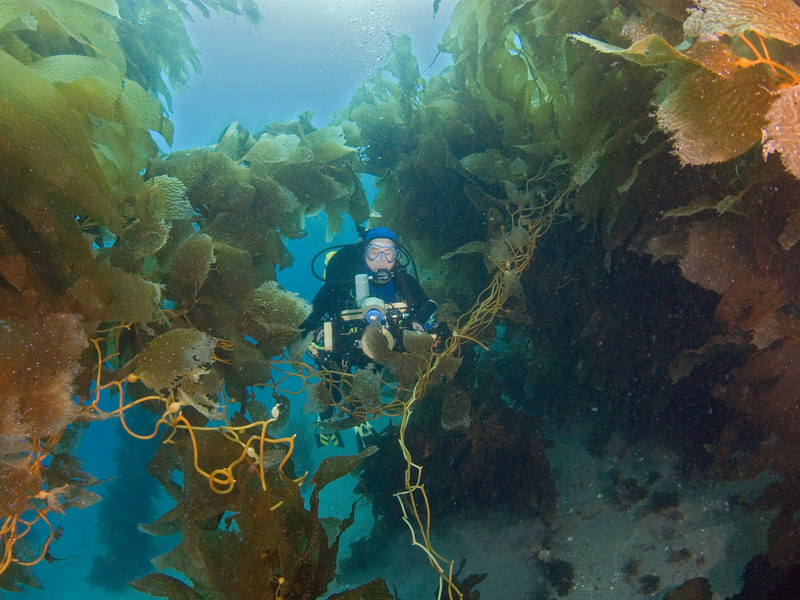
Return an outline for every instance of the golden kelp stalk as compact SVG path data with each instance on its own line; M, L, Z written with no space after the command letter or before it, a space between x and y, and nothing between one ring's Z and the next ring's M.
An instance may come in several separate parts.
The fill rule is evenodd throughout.
M183 337L184 344L177 343L171 338L170 343L154 353L152 344L137 358L142 368L142 375L132 372L122 379L101 383L102 365L110 357L102 355L99 338L91 340L97 352L97 373L91 400L85 405L85 409L103 418L118 417L124 429L129 435L142 440L152 439L158 435L161 424L173 429L163 442L170 443L176 432L180 430L186 431L191 439L193 462L196 472L207 479L212 490L220 495L230 493L237 482L232 470L246 461L256 461L263 490L267 486L264 474L264 444L288 444L288 449L278 466L278 472L283 478L283 468L291 456L294 446L294 436L276 439L267 436L267 427L278 420L279 410L275 409L271 419L240 425L201 426L193 425L182 413L183 404L175 398L188 398L186 392L180 387L173 387L168 397L158 394L139 397L125 404L125 384L135 384L144 377L149 386L160 386L155 371L166 375L171 381L177 372L191 380L202 369L202 359L193 354L190 361L184 361L180 364L170 364L169 358L184 356L196 352L197 342L193 345L184 343L187 337L210 342L212 350L220 342L196 330L182 329L172 329L156 339ZM195 431L215 431L242 447L241 455L227 465L206 472L199 464L198 449ZM142 434L132 431L125 421L125 412L134 406L153 401L162 405L163 413L156 422L151 433ZM107 389L113 390L112 400L116 400L117 408L104 412L100 407L102 392ZM248 430L260 430L258 434L242 437ZM214 357L209 351L206 363ZM147 361L152 363L151 369L147 369ZM190 406L200 408L193 401Z
M520 293L519 277L528 267L536 247L536 241L549 229L564 198L559 197L541 206L508 207L510 226L509 231L503 231L497 242L503 246L505 260L495 263L497 268L489 286L480 294L472 308L459 318L442 352L431 354L419 374L409 397L401 401L403 409L400 427L400 445L407 464L403 491L397 494L403 513L403 518L411 531L412 543L426 553L433 568L440 577L439 598L447 589L447 597L451 599L463 597L454 578L453 561L448 561L433 548L430 537L430 507L422 478L422 467L416 464L405 442L406 434L414 407L425 395L429 384L441 376L440 367L459 357L464 343L475 343L482 345L479 338L495 320L504 316L508 299Z

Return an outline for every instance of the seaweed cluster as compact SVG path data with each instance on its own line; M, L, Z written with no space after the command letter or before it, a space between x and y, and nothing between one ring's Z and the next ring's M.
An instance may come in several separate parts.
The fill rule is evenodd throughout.
M137 580L137 589L168 597L318 597L333 578L338 542L353 516L333 523L318 517L319 490L360 465L366 454L327 460L316 473L309 509L304 506L291 457L294 437L278 437L287 401L273 375L307 311L305 302L275 284L275 270L292 266L283 239L302 237L306 217L326 212L329 238L342 228L345 213L358 223L368 217L360 173L377 176L376 206L386 224L402 232L453 333L434 354L429 341L409 339L404 353L390 352L379 333L367 332L383 370L373 380L358 374L344 377L350 421L398 415L400 511L451 598L462 593L457 574L429 543L430 520L455 493L468 492L476 507L504 501L553 519L555 490L530 411L566 418L590 408L599 418L591 443L599 453L614 428L628 438L679 429L687 467L743 479L769 469L785 476L754 504L778 509L769 536L768 576L782 578L798 563L798 487L798 244L800 225L796 105L800 12L792 1L698 0L599 2L592 0L461 0L440 48L452 56L452 67L424 79L406 36L392 37L392 49L378 74L362 84L331 126L315 129L308 113L253 134L233 123L211 147L158 156L153 131L170 142L167 82L178 88L199 63L183 26L187 7L182 1L14 0L0 12L0 300L0 394L0 500L3 586L36 582L28 567L47 557L57 534L46 515L98 500L70 451L85 421L114 418L135 438L163 440L149 468L177 505L147 529L154 534L181 532L181 542L156 565L181 571L192 586L159 572ZM534 461L538 477L511 488L507 474L490 470L506 461ZM260 20L252 1L193 0L201 11L222 10ZM464 476L437 491L421 474L455 464ZM552 586L561 595L573 586L571 565L551 564ZM633 482L617 481L620 503L638 503L642 492ZM340 596L390 595L379 580ZM269 387L278 406L274 415L253 395L256 387ZM140 431L130 411L151 410L155 423ZM33 528L44 528L44 545L21 552ZM662 583L645 580L642 593L655 593ZM381 385L393 385L394 397L384 403ZM303 380L332 376L300 369ZM668 508L675 499L661 496L653 502ZM312 402L331 402L311 389Z
M376 204L388 223L407 234L431 291L462 309L496 263L493 243L510 232L505 209L520 197L558 198L564 220L536 243L549 249L555 264L534 263L531 275L522 276L518 302L505 318L507 338L518 345L506 354L501 348L486 364L505 379L512 400L533 410L543 405L530 392L542 392L567 414L592 407L609 430L617 425L625 436L663 435L665 420L690 434L681 441L688 470L713 468L721 477L748 478L768 468L787 475L798 471L797 348L797 154L798 10L794 2L754 3L731 0L602 3L543 0L520 3L467 0L458 3L441 48L452 55L453 65L440 74L422 79L404 41L397 38L385 73L364 83L340 118L358 123L365 169L379 177ZM779 516L770 533L770 558L779 565L797 562L796 523ZM796 510L797 496L786 484L770 498L784 516ZM518 366L520 347L528 369Z
M18 0L0 10L0 61L4 75L0 88L0 294L3 300L0 361L3 403L0 430L1 579L5 589L37 584L29 567L50 556L50 545L60 534L47 515L94 504L100 497L87 488L97 483L71 455L86 422L114 418L135 438L164 441L150 467L178 506L151 531L182 530L183 540L161 563L184 572L194 588L161 574L145 577L136 587L155 594L214 595L223 589L237 597L252 597L252 589L284 597L318 597L332 578L339 533L323 529L315 508L307 511L298 489L304 478L290 479L293 438L272 435L287 420L280 407L271 412L253 399L252 386L271 383L271 359L300 334L295 327L307 316L307 303L276 286L274 270L292 264L281 238L301 236L305 215L327 210L334 233L347 211L360 222L367 215L363 192L347 162L354 154L337 127L315 131L294 123L255 139L232 126L217 147L158 159L153 131L171 143L172 127L158 93L168 101L166 81L177 87L199 63L182 24L188 14L182 2ZM323 464L312 481L317 490L356 467L362 456ZM253 1L193 1L201 11L220 10L259 19ZM231 572L230 560L256 578L237 577L241 589L231 591L221 573ZM133 411L152 411L151 420L131 417ZM228 512L237 512L236 524L220 520ZM287 400L273 389L274 400L285 409ZM259 545L241 531L264 540Z
M472 399L461 384L430 390L422 406L415 412L413 426L406 435L405 444L425 474L425 489L434 521L460 514L473 514L492 507L502 507L552 523L556 517L556 487L545 451L549 443L536 437L537 424L535 419L504 404L498 395L484 393L486 400ZM358 491L369 499L376 516L383 518L387 527L398 526L403 514L394 496L406 465L398 445L398 429L386 428L377 442L380 460L365 463L360 471ZM460 425L452 428L447 425L447 406L449 398L454 395L463 397L467 405Z

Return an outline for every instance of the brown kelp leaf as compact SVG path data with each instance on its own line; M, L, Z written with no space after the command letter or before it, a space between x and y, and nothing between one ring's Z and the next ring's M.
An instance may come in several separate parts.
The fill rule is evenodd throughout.
M131 586L138 591L156 597L168 598L170 600L203 600L203 597L183 582L173 577L160 573L151 573L141 578L130 582Z
M370 207L363 188L359 183L352 194L347 207L347 211L354 223L359 223L365 221L370 216ZM282 233L287 233L283 230L282 228Z
M765 115L773 99L769 89L770 83L764 73L752 69L740 70L729 80L700 69L696 69L676 83L674 78L668 78L663 85L670 91L659 104L656 115L660 127L671 135L675 147L674 152L684 164L700 165L726 161L744 153L761 139L761 129L765 122Z
M800 429L800 412L796 411L797 399L797 391L800 387L800 371L797 367L800 362L800 340L788 339L780 343L758 352L739 368L732 371L730 380L715 391L715 395L722 398L734 408L757 419L760 423L786 440L797 439L797 433Z
M142 324L155 320L161 298L161 287L155 283L147 280L140 275L129 273L109 265L97 265L94 277L102 276L106 285L110 287L112 295L109 301L90 314L94 317L104 321L127 321ZM78 283L69 290L77 296L78 292Z
M258 343L259 351L265 356L276 356L282 354L284 347L298 337L297 327L310 312L310 305L297 294L282 289L276 281L268 281L257 288L248 300L243 302L245 317L243 324L244 333L255 339Z
M28 508L28 499L41 489L42 481L39 474L24 466L16 466L0 460L0 511L7 516L19 513Z
M312 163L292 163L281 166L274 174L274 178L278 183L287 188L295 195L299 203L304 207L307 215L314 215L324 209L333 221L329 221L326 237L329 242L337 232L336 226L340 224L341 215L348 206L351 198L351 193L348 188L335 178L328 175L326 170Z
M351 472L360 465L363 460L374 453L378 450L378 446L370 446L357 455L347 456L338 456L328 457L323 460L318 469L311 479L309 483L315 487L314 494L319 494L325 486Z
M153 390L162 390L174 388L181 380L195 380L207 372L206 366L211 363L216 341L213 337L194 329L175 329L166 332L153 340L139 355L135 373L143 383Z
M307 398L305 410L306 414L316 414L323 411L332 404L333 400L330 385L323 381L319 381L308 385Z
M53 455L49 466L46 473L47 484L52 488L60 486L70 483L86 486L94 485L100 482L94 476L82 470L82 465L80 460L72 455L59 452Z
M47 500L48 509L54 512L63 514L67 508L86 508L95 504L102 499L100 495L77 485L67 485L52 490L48 493Z
M714 210L717 214L722 215L728 213L735 214L746 218L747 215L741 206L742 198L740 194L731 194L727 195L721 200L704 193L699 195L687 204L664 212L663 216L667 218L688 217L707 210Z
M204 149L194 149L171 153L159 161L152 161L148 167L146 175L151 176L163 174L172 176L180 180L186 185L188 197L194 207L204 207L213 211L222 210L233 210L250 207L255 193L255 187L250 183L251 176L247 168L219 152L211 152Z
M796 177L800 179L800 137L798 133L800 129L800 85L796 85L780 91L778 97L772 104L766 114L767 123L763 131L763 152L765 159L770 153L778 152L786 169ZM780 241L786 250L797 241L796 232L786 239Z
M250 252L215 240L214 245L215 264L214 273L219 279L219 285L208 286L207 293L227 302L236 307L240 306L243 300L249 296L257 279L252 266L253 260Z
M349 401L368 407L377 407L380 403L380 385L381 383L379 375L372 369L358 369L353 375L351 382L351 387L347 397Z
M685 61L694 62L694 60L682 54L671 46L662 36L655 34L649 35L642 39L635 42L627 48L622 48L594 39L582 34L569 34L570 38L590 45L596 50L605 53L614 54L631 62L645 66L654 66L673 61Z
M403 352L392 352L389 360L385 363L397 380L400 385L412 389L416 382L427 368L427 358L422 355Z
M243 386L250 386L263 383L269 380L271 373L271 366L269 362L257 348L251 344L246 342L242 342L237 345L231 362L231 366L236 375L237 382Z
M178 179L165 175L159 175L146 181L146 195L145 199L150 217L157 219L190 219L192 215L192 207L187 196L187 189L184 183Z
M800 321L792 316L783 312L766 313L755 325L751 331L751 340L758 350L762 350L770 346L777 341L789 337L796 337L800 336Z
M726 325L729 331L743 331L754 332L765 327L764 321L782 309L791 305L791 296L787 289L787 284L779 275L755 270L739 272L726 289L724 294L717 306L715 315L716 319ZM714 269L710 264L708 270ZM787 331L788 336L792 331Z
M377 364L389 364L397 353L393 352L389 346L388 340L386 336L387 331L379 324L372 323L366 327L362 342L362 347L366 348L365 351Z
M449 386L442 404L441 415L441 428L447 431L455 429L469 429L470 422L471 395L461 387Z
M78 111L88 113L107 121L115 122L132 129L159 131L168 144L172 143L173 125L165 116L163 106L136 82L125 78L117 67L104 58L70 54L56 54L33 62L30 67L56 87L64 100Z
M436 368L434 369L430 380L431 384L435 384L446 380L449 381L454 377L463 360L461 357L455 357L447 355L440 355L437 359L436 364Z
M344 132L341 126L337 125L333 125L328 127L315 130L307 134L303 139L303 144L311 155L313 161L322 164L338 161L354 153L357 149L347 145Z
M794 246L800 238L800 207L796 207L790 211L786 225L779 236L778 241L784 250L788 250Z
M728 351L730 347L741 343L740 337L734 335L726 335L722 336L711 336L700 348L684 350L670 364L668 368L670 379L675 383L690 375L696 367L703 365L712 363L716 358Z
M3 400L3 409L0 413L0 434L13 436L38 437L57 435L78 416L78 409L73 399L73 382L80 369L78 362L81 354L88 344L80 316L72 314L52 314L23 321L10 319L0 319L0 327L3 333L0 337L0 396Z
M172 261L168 282L168 288L171 298L186 302L195 300L200 289L206 280L214 259L214 242L210 235L198 233L183 240L177 249Z
M119 230L123 223L114 203L109 201L110 196L107 182L94 157L90 143L79 117L68 103L64 102L56 88L33 70L4 53L0 54L0 70L4 74L0 83L0 112L3 116L0 132L5 142L1 155L4 163L20 165L28 169L49 188L77 203L113 230Z
M800 44L800 8L791 0L773 0L758 2L751 0L697 0L697 8L689 9L689 16L684 23L684 31L687 36L694 37L727 35L735 36L745 31L755 31L766 37L775 38L794 45Z
M215 151L223 154L234 160L238 160L254 146L255 140L248 130L243 127L238 121L231 122L220 137L215 147Z
M252 300L246 310L261 323L273 323L296 327L307 317L311 310L310 305L299 294L285 290L275 281L269 281L264 283L254 291Z
M152 536L161 536L172 535L180 532L181 525L180 518L183 512L179 513L173 509L153 523L139 523L137 529L142 532Z
M685 581L677 587L672 589L664 596L664 600L679 600L684 598L695 600L712 600L713 597L712 588L708 579L701 577L697 577Z
M691 224L688 230L684 249L680 253L680 267L685 278L692 282L721 294L725 293L731 284L741 272L752 268L752 263L745 251L746 247L741 233L733 226L718 221L710 222L697 221Z
M171 228L171 222L164 220L154 220L144 221L136 219L126 224L124 231L112 252L117 251L111 261L118 267L121 263L126 264L129 259L142 259L156 254L168 241ZM139 269L130 266L129 271L134 271Z
M246 155L242 158L242 163L246 165L251 165L255 162L268 165L303 160L298 147L301 141L299 136L295 134L279 134L275 135L263 134L248 151Z
M329 600L392 600L395 596L391 594L384 580L378 578L355 588L331 595Z
M469 184L463 187L466 195L477 210L482 211L504 209L507 203L505 200L494 197L484 191L483 189L476 185Z
M739 58L733 53L728 45L717 41L697 41L689 48L684 52L684 56L690 58L710 71L725 78L730 78L734 73L740 69L738 62Z
M423 355L427 354L431 351L434 340L430 334L423 332L411 330L403 330L403 347L409 352L413 354L419 354Z
M681 22L685 19L687 14L686 9L695 4L694 0L639 0L640 4L650 7L655 11L671 18L677 21Z
M485 242L477 241L472 241L463 245L454 251L446 254L441 257L444 261L458 255L476 253L485 255L488 251L487 245Z
M199 527L197 522L189 522L184 525L182 532L182 540L171 550L152 559L153 565L160 570L173 569L182 573L192 582L193 586L202 591L216 589L215 581L222 577L223 569L229 565L222 564L226 556L235 556L238 550L233 532L218 530L205 530Z

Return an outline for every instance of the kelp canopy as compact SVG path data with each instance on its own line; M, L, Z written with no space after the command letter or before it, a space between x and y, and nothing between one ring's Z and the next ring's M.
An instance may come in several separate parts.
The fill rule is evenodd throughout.
M320 597L334 576L339 537L353 520L320 521L318 491L360 465L366 454L324 462L315 476L310 508L305 508L291 458L293 439L271 437L283 423L251 395L253 386L269 384L276 358L297 338L308 307L275 283L275 269L292 266L283 239L302 237L306 217L325 211L331 237L341 229L346 213L358 224L369 215L359 173L375 174L383 223L402 231L420 266L423 282L458 335L476 297L499 284L505 301L490 316L503 319L505 343L491 345L494 327L482 327L474 340L492 351L449 364L446 385L434 386L402 448L425 455L424 468L446 474L458 457L458 485L472 486L478 507L500 502L479 474L511 455L536 464L537 481L517 482L506 499L515 509L537 503L542 517L553 520L555 490L540 442L518 452L525 435L512 411L536 411L536 396L543 388L566 415L589 401L629 438L714 411L681 445L706 447L711 461L698 465L729 478L746 478L769 468L785 477L762 501L779 509L769 535L769 562L780 571L797 563L800 458L798 264L800 229L797 93L800 88L800 9L790 0L755 3L738 0L633 0L613 4L586 0L463 0L456 6L440 49L452 56L452 67L423 79L406 37L394 37L384 68L361 86L330 126L316 129L307 115L253 134L232 123L213 147L158 155L152 134L171 140L169 86L179 88L200 64L184 29L187 3L167 0L13 0L0 5L0 322L2 563L3 586L35 581L18 552L32 526L45 528L47 543L32 553L45 559L56 534L46 515L97 500L70 452L81 423L150 408L170 430L149 468L177 505L147 530L154 534L181 532L181 542L155 566L183 571L192 586L159 572L136 582L138 590L171 598ZM254 1L191 0L200 11L221 10L259 21ZM400 385L415 390L413 374L426 359L388 356ZM382 511L380 486L366 461L361 481ZM535 229L527 211L544 211L561 222ZM464 494L442 480L432 498ZM225 436L204 427L227 418ZM489 487L509 487L498 469ZM104 409L103 387L118 406ZM391 597L377 579L371 593ZM645 302L628 300L636 284ZM272 387L279 407L288 401Z

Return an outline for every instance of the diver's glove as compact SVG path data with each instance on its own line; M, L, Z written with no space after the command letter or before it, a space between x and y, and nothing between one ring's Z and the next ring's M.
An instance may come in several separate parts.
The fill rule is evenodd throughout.
M411 325L413 329L419 332L424 332L431 328L433 318L438 308L438 304L433 300L429 299L411 316Z
M315 331L311 329L308 334L304 334L304 339L311 337L308 348L308 350L314 359L319 359L319 353L325 349L325 334L324 327L321 327Z

